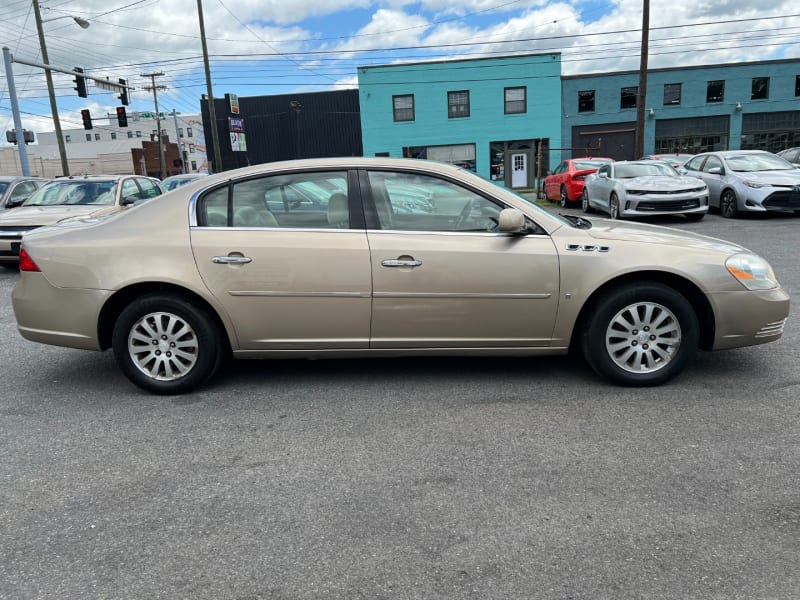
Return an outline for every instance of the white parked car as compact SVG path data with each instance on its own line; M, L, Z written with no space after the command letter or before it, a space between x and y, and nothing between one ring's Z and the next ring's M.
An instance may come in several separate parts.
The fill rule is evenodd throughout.
M612 219L671 214L684 214L688 220L699 221L708 213L708 189L705 183L695 177L682 175L667 163L653 160L621 161L605 164L585 181L582 202L583 210L588 213L598 210L608 213Z
M783 158L769 152L757 150L738 150L705 153L695 156L684 165L684 169L687 174L700 178L708 185L710 206L718 208L723 217L732 218L744 212L800 212L800 171L794 165Z

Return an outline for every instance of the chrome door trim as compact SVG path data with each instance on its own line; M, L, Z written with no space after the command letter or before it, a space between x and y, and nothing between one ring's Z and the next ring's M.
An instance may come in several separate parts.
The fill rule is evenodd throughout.
M266 291L252 290L235 290L227 292L232 296L245 297L283 297L287 298L296 297L326 297L349 298L371 298L370 292L328 292L316 291L300 292L278 291L264 290Z
M376 292L372 295L376 298L458 298L481 299L547 299L552 297L551 293L528 294L512 294L490 293L446 293L424 292Z

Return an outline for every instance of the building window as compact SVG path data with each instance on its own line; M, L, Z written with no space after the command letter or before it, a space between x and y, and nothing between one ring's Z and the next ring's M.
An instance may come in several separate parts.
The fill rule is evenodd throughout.
M527 112L526 99L526 87L507 87L504 92L504 110L505 114L521 114Z
M136 138L142 138L142 132L140 131L136 131Z
M707 81L707 94L706 103L713 103L722 102L724 98L724 90L725 84L724 80Z
M166 136L168 135L167 130L168 129L162 129L161 132L162 136Z
M159 130L155 129L153 130L152 130L151 134L152 136L156 136L158 131Z
M448 92L447 96L448 100L448 118L461 118L470 116L470 108L469 91L464 90L462 91L458 91Z
M410 95L396 95L392 97L393 102L393 106L394 122L415 121L414 96L409 94Z
M127 137L130 139L134 137L134 135L132 131L127 131Z
M664 97L663 102L664 106L675 105L680 105L681 101L681 83L676 83L674 84L664 84Z
M101 135L99 133L95 133L95 135L94 136L96 141L100 141L101 139Z
M194 171L198 170L197 169L197 165L196 161L191 161L191 169Z
M800 75L798 75L797 77L796 75L795 88L795 97L800 96Z
M86 141L91 141L92 139L91 134L88 133L84 135L86 135Z
M191 138L193 135L192 128L190 127L186 127L187 137Z
M620 109L632 108L636 108L637 104L638 87L627 87L621 89L620 100Z
M184 135L183 128L179 128L178 131L178 137L180 138L184 137Z
M769 77L763 77L761 78L753 78L752 83L751 100L767 99L769 94Z
M117 138L117 133L115 132L111 132L110 134L111 140L116 140Z
M191 154L195 153L195 145L191 144L189 146L189 153Z
M66 143L70 143L71 141L71 136L69 135L65 135L65 141Z
M587 90L583 91L578 91L578 112L595 112L595 90Z

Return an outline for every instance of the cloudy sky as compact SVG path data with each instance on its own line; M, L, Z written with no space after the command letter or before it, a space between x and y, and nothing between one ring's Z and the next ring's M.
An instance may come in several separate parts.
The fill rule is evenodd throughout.
M227 92L245 96L356 87L356 67L396 62L561 51L564 75L638 69L642 0L599 1L595 0L463 0L457 7L449 0L202 0L215 97L222 97ZM141 74L164 71L157 83L167 88L159 94L160 109L185 114L199 113L199 97L206 91L196 0L41 0L50 64L64 68L83 67L92 75L126 79L135 87L128 110L153 110L153 95L141 89L150 82ZM658 67L747 61L800 56L800 10L787 0L696 0L651 3L650 67ZM31 0L4 0L0 22L0 45L8 47L16 58L36 62L41 61ZM14 77L25 129L53 131L43 71L14 63ZM54 80L63 129L80 127L80 109L89 108L94 116L112 113L118 104L114 94L91 87L88 99L77 98L71 76L56 74ZM0 125L3 131L13 128L5 70L0 85ZM88 20L92 25L84 31L71 20L70 14Z

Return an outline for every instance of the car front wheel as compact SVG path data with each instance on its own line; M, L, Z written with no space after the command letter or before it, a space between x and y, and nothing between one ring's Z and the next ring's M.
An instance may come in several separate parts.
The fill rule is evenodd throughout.
M619 210L619 201L618 197L616 193L612 193L610 197L609 204L609 214L611 219L620 219Z
M726 218L735 218L738 213L738 208L736 196L733 191L728 189L723 192L720 198L720 215Z
M619 384L633 386L651 386L663 383L680 373L696 354L699 337L699 326L697 316L686 298L672 288L655 282L624 285L606 294L593 309L591 316L582 333L582 350L587 361L596 372Z
M221 362L223 344L217 326L205 311L177 296L158 294L152 294L137 299L124 309L117 320L113 329L112 344L116 360L123 373L135 384L141 388L156 394L179 394L187 392L202 384L215 373Z

